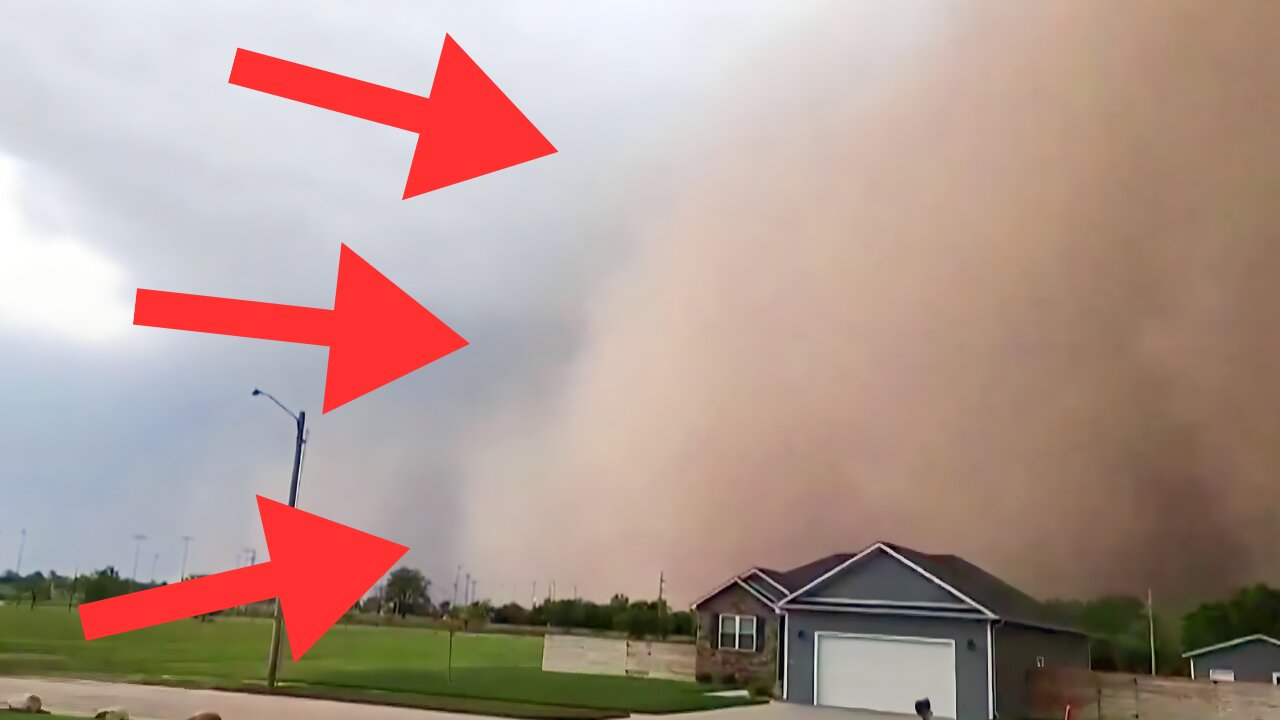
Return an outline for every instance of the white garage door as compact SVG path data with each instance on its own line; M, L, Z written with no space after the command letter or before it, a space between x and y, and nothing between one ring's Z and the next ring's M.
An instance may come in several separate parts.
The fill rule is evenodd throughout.
M864 709L914 715L915 701L928 697L936 717L956 718L955 650L952 641L926 639L815 633L816 644L815 671L815 699L817 705Z

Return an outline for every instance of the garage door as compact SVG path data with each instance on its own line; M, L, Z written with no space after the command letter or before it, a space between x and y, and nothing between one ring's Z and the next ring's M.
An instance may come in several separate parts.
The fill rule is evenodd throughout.
M956 718L955 651L953 642L929 639L816 633L815 701L819 705L853 708L914 715L915 701L928 697L936 717Z

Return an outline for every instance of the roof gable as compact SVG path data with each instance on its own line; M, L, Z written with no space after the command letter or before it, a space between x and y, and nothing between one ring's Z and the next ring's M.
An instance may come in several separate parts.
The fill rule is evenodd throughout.
M786 594L785 588L781 588L773 579L764 574L757 568L753 568L723 582L707 593L691 603L691 608L696 608L731 588L740 587L770 607L776 609L776 605Z
M898 552L897 547L881 542L876 542L862 551L853 555L845 554L845 560L790 594L782 601L783 605L794 602L798 598L832 578L838 575L854 564L882 552L903 563L926 579L935 583L971 608L977 610L987 617L996 617L991 611L975 602L945 582L937 578Z
M877 547L854 562L843 564L837 572L830 573L795 596L794 601L826 601L838 603L883 604L926 606L973 611L975 607L957 595L897 558L887 548Z
M1269 643L1273 645L1280 646L1280 641L1263 634L1254 634L1183 653L1182 657L1186 658L1198 656L1207 653L1255 642L1262 642Z

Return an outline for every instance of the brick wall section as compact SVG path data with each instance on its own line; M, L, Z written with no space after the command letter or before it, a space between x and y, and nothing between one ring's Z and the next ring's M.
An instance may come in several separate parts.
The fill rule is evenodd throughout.
M1067 702L1072 704L1072 720L1280 720L1280 689L1269 684L1240 682L1217 683L1186 678L1160 677L1051 668L1031 670L1028 676L1028 718L1032 720L1062 720Z
M733 585L716 595L703 601L697 608L698 631L696 642L696 671L699 675L708 674L717 681L730 677L737 678L744 683L751 681L770 683L776 694L780 689L777 666L779 635L779 620L774 610L740 586ZM757 621L757 652L718 649L718 623L720 614L753 615Z

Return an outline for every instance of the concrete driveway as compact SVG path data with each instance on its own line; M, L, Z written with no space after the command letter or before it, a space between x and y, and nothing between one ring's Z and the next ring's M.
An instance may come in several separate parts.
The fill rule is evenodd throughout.
M28 692L41 696L46 708L54 712L88 716L104 706L124 706L136 720L183 720L201 710L217 711L224 720L432 720L459 720L470 716L434 711L346 703L290 697L281 697L89 681L0 678L0 701ZM913 717L773 703L769 704L675 715L682 720L842 720L896 720Z

